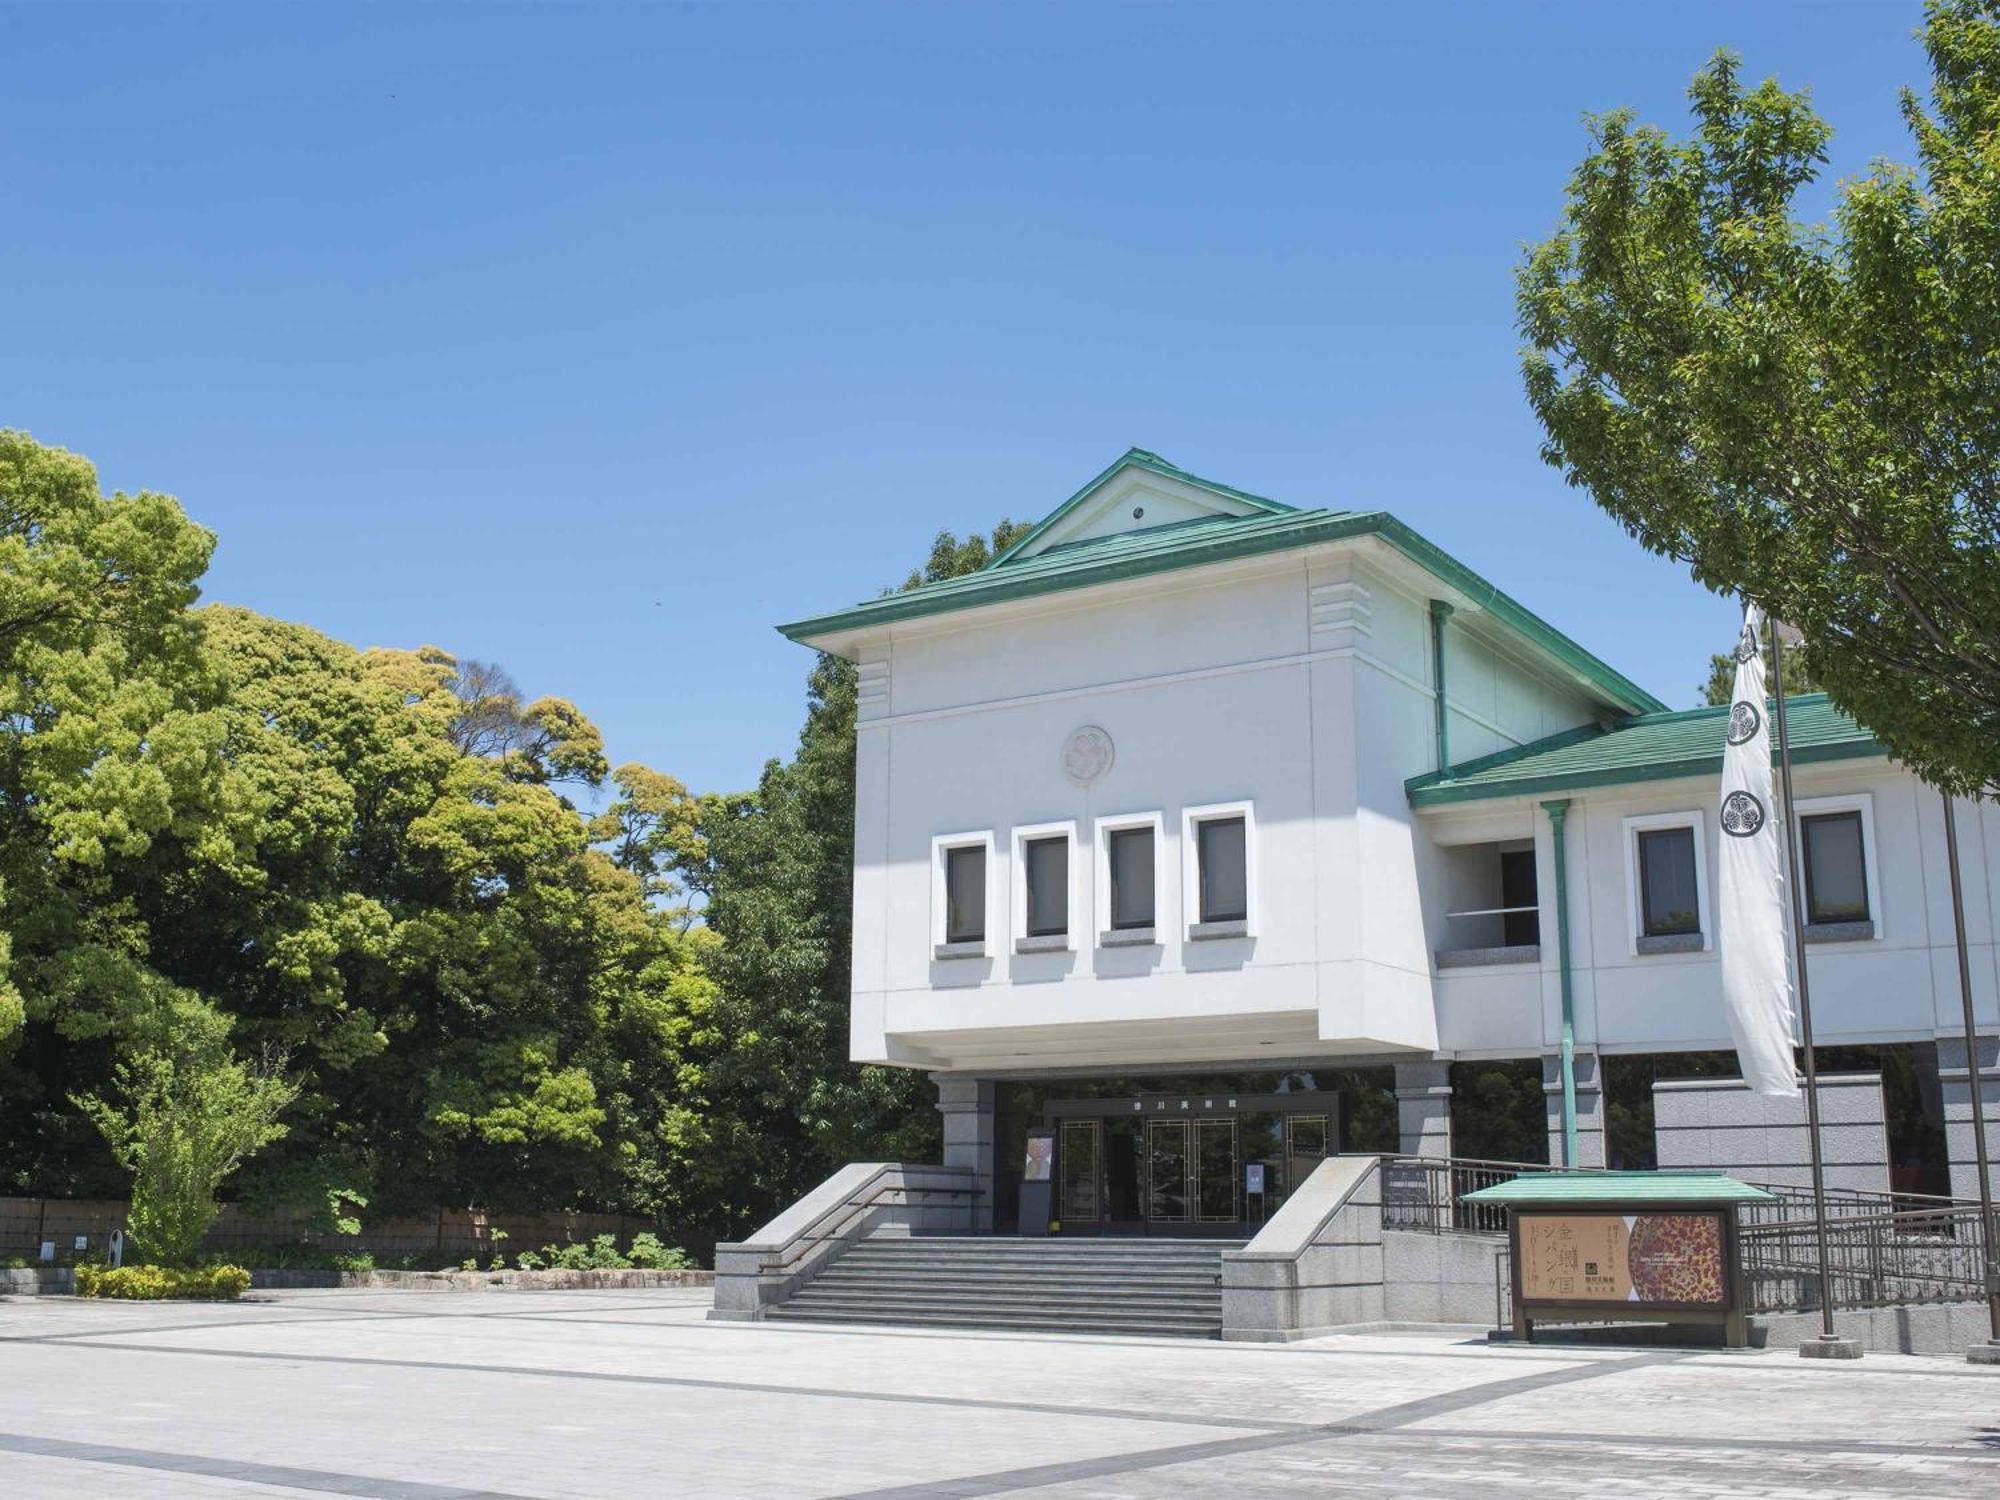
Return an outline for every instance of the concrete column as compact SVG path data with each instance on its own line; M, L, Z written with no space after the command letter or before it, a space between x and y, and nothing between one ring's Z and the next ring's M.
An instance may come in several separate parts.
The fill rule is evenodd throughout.
M1577 1120L1578 1162L1564 1162L1564 1136L1562 1110L1561 1056L1545 1054L1542 1059L1550 1163L1565 1167L1602 1167L1606 1164L1603 1103L1599 1055L1594 1051L1576 1050L1573 1056Z
M1937 1048L1952 1196L1962 1200L1977 1200L1976 1154L1972 1128L1971 1083L1966 1063L1966 1047L1962 1036L1937 1039ZM1977 1037L1980 1056L1980 1089L1985 1119L1990 1168L1995 1192L2000 1194L2000 1037L1985 1035Z
M1451 1140L1449 1063L1441 1059L1395 1063L1395 1083L1399 1120L1399 1148L1402 1154L1442 1159L1451 1155Z
M943 1165L971 1169L977 1174L981 1196L976 1206L974 1226L988 1232L992 1227L996 1137L995 1086L992 1080L954 1075L934 1074L943 1129Z

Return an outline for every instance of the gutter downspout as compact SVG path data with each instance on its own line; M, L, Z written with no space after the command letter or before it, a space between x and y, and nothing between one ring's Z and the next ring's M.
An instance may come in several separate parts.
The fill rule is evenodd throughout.
M1449 765L1444 635L1446 621L1454 611L1452 604L1440 599L1432 599L1429 604L1432 639L1432 671L1435 713L1436 769L1440 772L1448 771Z
M1577 1167L1578 1147L1574 1061L1574 1017L1571 960L1568 925L1565 828L1570 799L1555 799L1540 803L1550 820L1552 838L1561 1005L1560 1059L1564 1168L1574 1171Z

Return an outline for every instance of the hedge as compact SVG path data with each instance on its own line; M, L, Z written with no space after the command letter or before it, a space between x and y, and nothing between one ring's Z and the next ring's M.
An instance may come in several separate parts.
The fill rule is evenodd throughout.
M154 1300L176 1298L235 1300L250 1286L251 1274L238 1266L224 1265L191 1270L180 1270L153 1265L137 1265L115 1268L83 1263L75 1268L75 1291L78 1296L130 1300Z

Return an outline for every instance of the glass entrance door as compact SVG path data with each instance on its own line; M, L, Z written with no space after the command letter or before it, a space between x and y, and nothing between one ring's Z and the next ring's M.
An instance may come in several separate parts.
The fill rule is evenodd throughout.
M1194 1194L1197 1220L1209 1223L1231 1223L1239 1221L1237 1157L1237 1121L1232 1118L1201 1118L1194 1122L1195 1147L1194 1154L1195 1179Z
M1091 1235L1150 1234L1169 1237L1253 1235L1338 1145L1337 1097L1329 1093L1236 1095L1217 1089L1213 1098L1185 1094L1051 1101L1043 1121L1056 1138L1052 1214L1065 1231Z
M1101 1126L1098 1120L1068 1120L1061 1123L1058 1154L1059 1168L1059 1191L1057 1219L1064 1224L1093 1225L1102 1219L1100 1195L1101 1165Z
M1189 1189L1190 1167L1190 1121L1180 1120L1148 1120L1148 1220L1153 1223L1186 1223L1191 1219Z

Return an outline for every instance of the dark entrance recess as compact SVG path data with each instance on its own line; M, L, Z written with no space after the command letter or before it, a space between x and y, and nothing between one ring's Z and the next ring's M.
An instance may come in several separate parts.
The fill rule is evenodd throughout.
M1243 1237L1255 1232L1319 1159L1338 1150L1395 1151L1398 1143L1392 1068L1384 1067L1237 1074L1043 1080L1001 1084L997 1090L995 1226L1008 1234L1020 1227L1022 1156L1030 1130L1052 1130L1058 1141L1052 1213L1065 1234ZM1258 1176L1264 1191L1250 1191Z
M1240 1236L1257 1230L1325 1156L1338 1149L1340 1096L1323 1090L1251 1095L1223 1090L1141 1094L1132 1097L1052 1099L1045 1104L1045 1118L1057 1134L1057 1221L1064 1235Z

